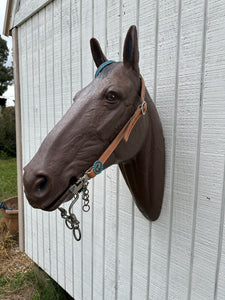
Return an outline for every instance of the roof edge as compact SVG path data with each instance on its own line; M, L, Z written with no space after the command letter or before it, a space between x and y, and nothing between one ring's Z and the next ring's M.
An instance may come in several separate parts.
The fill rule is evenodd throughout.
M5 14L3 30L3 35L7 36L7 38L10 34L10 23L12 15L13 0L7 0Z

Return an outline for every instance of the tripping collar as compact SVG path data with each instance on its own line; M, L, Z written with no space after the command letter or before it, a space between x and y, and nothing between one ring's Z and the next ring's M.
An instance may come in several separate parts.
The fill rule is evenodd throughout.
M90 208L89 203L89 192L87 188L88 180L94 177L102 172L104 168L104 165L107 160L123 138L127 142L129 138L131 132L136 123L142 115L145 115L147 108L147 104L144 99L145 99L145 83L142 75L138 75L141 81L141 93L140 95L141 99L141 103L136 110L132 116L124 126L112 142L100 157L94 162L93 166L88 169L85 173L83 177L79 178L79 179L75 184L70 187L70 191L74 194L74 198L71 204L70 203L68 214L64 208L59 208L62 217L65 221L66 226L73 231L74 238L78 241L81 239L81 233L78 220L72 210L73 205L76 203L79 197L79 193L82 192L83 205L82 207L83 211L87 212ZM114 61L107 61L99 66L95 74L95 79L103 69L105 67L110 64L114 63Z

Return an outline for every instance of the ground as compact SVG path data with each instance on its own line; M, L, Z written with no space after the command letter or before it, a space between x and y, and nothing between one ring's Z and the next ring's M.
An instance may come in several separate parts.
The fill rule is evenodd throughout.
M0 300L72 300L73 298L69 295L52 279L42 270L24 253L20 252L18 244L18 235L11 235L7 230L2 218L0 216Z
M20 252L18 245L18 235L13 236L8 232L2 218L0 221L0 299L8 299L12 300L21 299L36 299L32 298L36 293L36 289L32 279L33 268L34 264L28 257L25 253Z
M24 253L20 252L18 244L18 234L14 235L10 234L7 229L0 208L0 300L69 300L73 299L52 279L42 270ZM16 158L0 159L0 202L10 197L17 195L16 170Z

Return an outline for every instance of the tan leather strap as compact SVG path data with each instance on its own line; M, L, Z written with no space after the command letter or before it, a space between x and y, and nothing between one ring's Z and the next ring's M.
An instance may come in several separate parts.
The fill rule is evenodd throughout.
M145 97L145 83L143 78L140 74L141 84L141 102L142 102L138 107L133 115L121 130L119 133L109 146L100 157L97 162L98 162L102 163L102 167L107 160L123 138L127 142L129 138L131 132L136 123L140 117L146 113L147 109L147 104L144 99ZM91 178L95 177L98 173L96 174L94 171L94 166L93 166L85 173Z

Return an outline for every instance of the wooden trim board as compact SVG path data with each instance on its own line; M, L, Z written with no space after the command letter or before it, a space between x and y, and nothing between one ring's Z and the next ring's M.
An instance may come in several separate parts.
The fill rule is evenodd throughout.
M17 157L17 180L18 198L19 220L19 243L20 251L24 251L24 206L22 176L22 147L21 124L21 113L20 96L20 92L19 69L19 65L18 34L18 30L15 26L12 30L13 53L13 57L14 79L15 101L16 128L16 135Z
M8 36L9 36L10 25L10 21L12 12L13 0L7 0L5 14L4 22L3 31L3 35Z

